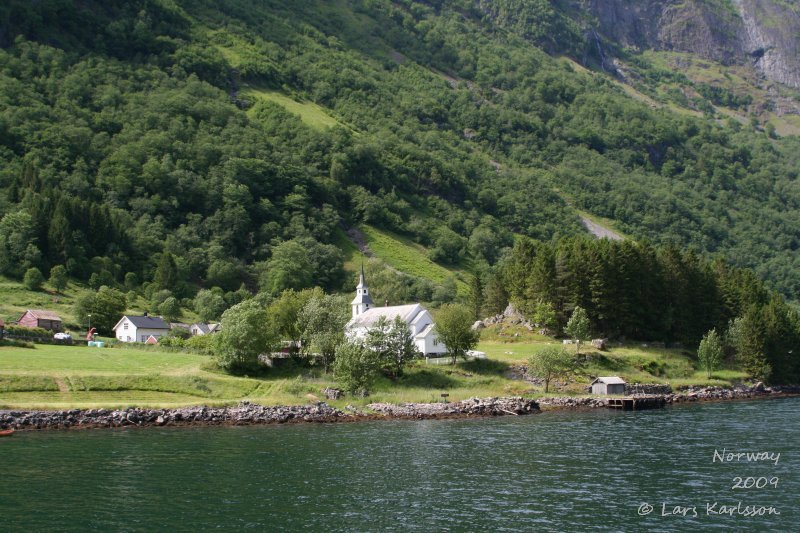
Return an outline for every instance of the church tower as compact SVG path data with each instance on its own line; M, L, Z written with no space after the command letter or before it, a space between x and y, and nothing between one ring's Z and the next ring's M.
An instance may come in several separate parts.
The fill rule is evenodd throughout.
M364 267L362 263L359 281L356 290L356 295L354 299L351 303L352 309L352 314L353 318L370 309L373 303L369 295L369 290L365 281Z

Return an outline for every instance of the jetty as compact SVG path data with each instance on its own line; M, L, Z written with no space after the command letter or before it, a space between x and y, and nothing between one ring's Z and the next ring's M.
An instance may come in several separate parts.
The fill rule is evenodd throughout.
M663 408L666 404L666 400L664 396L630 396L632 397L610 398L607 399L607 407L612 409L633 410L651 409L656 408Z

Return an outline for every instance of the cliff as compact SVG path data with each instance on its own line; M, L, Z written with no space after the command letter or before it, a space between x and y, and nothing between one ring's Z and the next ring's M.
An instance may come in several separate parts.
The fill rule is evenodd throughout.
M732 64L751 65L768 80L800 89L800 4L777 0L591 0L572 3L573 14L583 20L584 26L596 24L595 30L608 44L641 50L648 49L693 53L702 58L728 65Z

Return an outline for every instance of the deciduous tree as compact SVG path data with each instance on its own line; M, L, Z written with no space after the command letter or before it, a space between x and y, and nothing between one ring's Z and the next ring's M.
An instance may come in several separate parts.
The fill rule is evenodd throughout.
M469 308L458 304L445 304L435 316L435 329L440 340L446 347L455 364L457 358L466 358L466 352L474 348L479 340L479 333L471 328L474 321L472 313Z
M581 306L576 306L564 330L565 333L572 339L576 341L576 352L580 354L580 344L582 340L588 338L589 334L590 323L585 310Z
M719 365L722 359L723 351L723 347L722 340L714 328L704 336L699 345L698 350L698 360L707 373L707 377L711 378L713 372Z
M32 267L26 271L23 280L23 284L27 289L32 291L36 291L40 290L45 280L41 272L38 268Z
M248 300L231 307L222 314L222 331L214 335L214 356L219 366L229 371L243 371L257 366L259 355L269 352L276 347L279 338L266 310L256 300Z
M334 375L337 382L343 389L352 394L358 394L365 396L378 375L382 365L379 355L375 352L359 344L346 342L337 347L335 360L333 364Z
M49 283L56 291L60 293L66 288L68 281L67 273L66 268L62 265L56 265L51 268L50 273Z
M561 346L546 346L528 359L528 370L531 374L539 377L544 380L545 386L545 393L549 392L549 384L551 380L564 374L569 371L573 357Z

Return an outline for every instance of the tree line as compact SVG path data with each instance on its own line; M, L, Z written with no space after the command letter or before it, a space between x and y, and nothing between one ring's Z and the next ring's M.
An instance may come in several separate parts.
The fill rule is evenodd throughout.
M503 279L511 301L528 317L542 327L561 332L576 309L584 310L589 319L591 331L596 335L695 346L712 330L725 333L729 348L729 356L737 359L753 377L781 382L795 382L800 376L800 356L796 353L800 342L800 314L777 293L771 290L749 270L732 267L720 258L707 259L691 250L631 241L594 240L577 237L546 243L520 237L504 266Z

